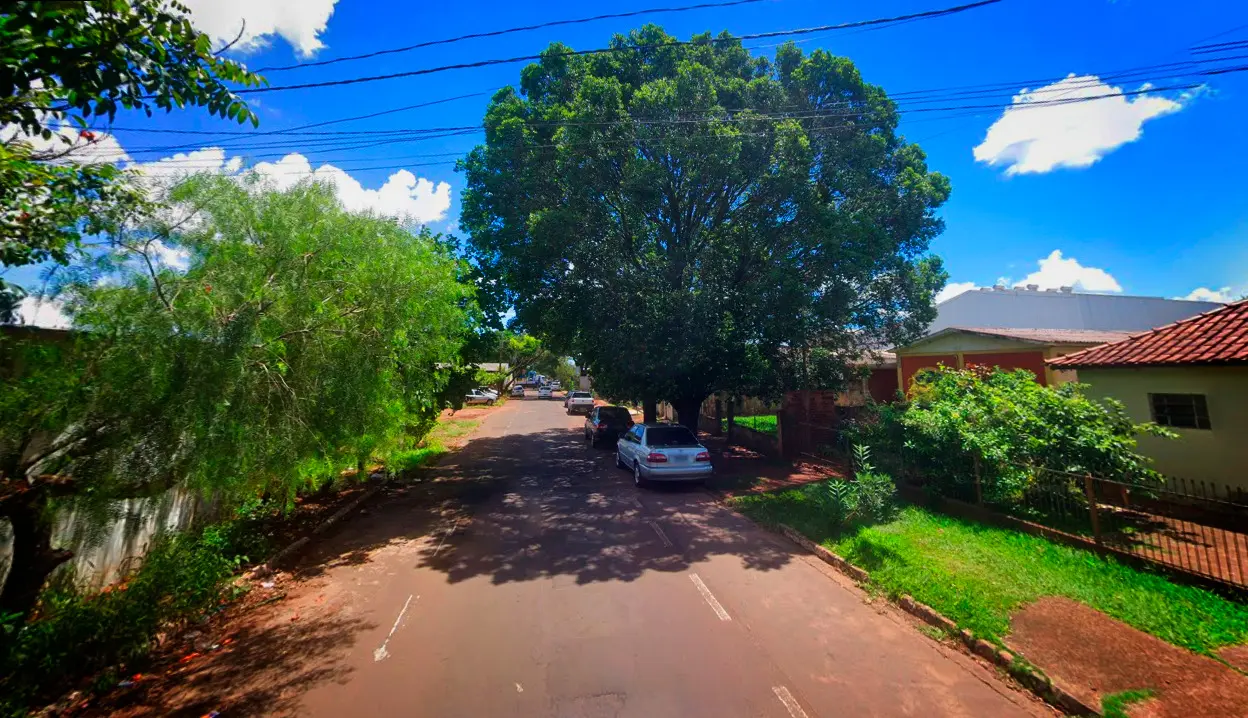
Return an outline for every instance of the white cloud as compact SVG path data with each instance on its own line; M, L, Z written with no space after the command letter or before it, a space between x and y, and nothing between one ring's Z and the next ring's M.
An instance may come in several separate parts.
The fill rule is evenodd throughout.
M155 240L148 248L149 256L155 264L180 271L185 271L189 265L190 253L184 249L170 246L159 240Z
M1058 168L1080 168L1089 166L1122 145L1140 139L1145 121L1179 111L1192 95L1183 95L1179 101L1143 94L1127 97L1120 88L1105 84L1095 75L1076 76L1072 74L1059 82L1033 90L1025 89L1013 98L1013 103L989 129L982 143L973 149L975 160L992 165L1006 165L1006 175L1048 172Z
M340 200L347 209L353 211L372 211L382 215L422 223L443 219L451 204L450 185L444 181L436 183L424 178L418 178L408 170L398 170L377 190L368 190L346 172L332 165L322 165L314 171L307 158L294 152L275 163L261 162L252 169L273 187L285 189L310 176L317 181L327 183L334 187Z
M17 313L18 323L23 325L50 328L67 328L71 326L71 319L64 313L62 303L56 300L34 296L28 296L20 300Z
M451 189L448 183L419 178L408 170L398 170L377 190L368 189L344 170L327 164L314 169L306 157L297 153L290 154L275 162L262 162L249 169L244 169L241 157L228 158L222 148L210 147L150 162L129 165L152 179L153 188L167 185L190 174L208 172L236 175L250 171L257 173L268 187L286 189L308 178L331 185L346 208L352 211L372 211L380 215L421 223L427 223L444 219L451 203Z
M935 295L935 302L938 304L968 291L976 290L977 286L974 282L956 282L949 283L939 292Z
M1103 269L1085 266L1079 263L1077 259L1064 257L1060 250L1054 250L1048 256L1039 260L1039 269L1013 284L1017 286L1036 285L1041 289L1055 289L1066 286L1081 290L1093 292L1122 292L1123 288L1115 278Z
M1193 290L1185 296L1181 297L1174 297L1177 299L1228 303L1236 300L1244 292L1235 292L1230 286L1217 289L1213 289L1202 287Z
M191 20L195 26L221 44L232 41L243 31L242 37L232 49L246 51L264 47L272 35L284 37L300 55L308 56L325 46L319 36L325 29L337 0L181 0L191 11Z

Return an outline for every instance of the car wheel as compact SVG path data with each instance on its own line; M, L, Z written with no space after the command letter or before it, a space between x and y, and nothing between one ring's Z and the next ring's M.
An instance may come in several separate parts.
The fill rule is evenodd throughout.
M620 455L617 447L615 454L615 461L617 469L626 469L627 467Z
M644 488L648 482L643 478L639 463L634 463L633 469L635 486L639 488Z

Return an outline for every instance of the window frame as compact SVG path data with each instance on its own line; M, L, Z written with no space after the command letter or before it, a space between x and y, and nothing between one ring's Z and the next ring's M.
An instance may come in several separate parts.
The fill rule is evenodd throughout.
M1150 419L1160 426L1173 429L1212 431L1212 424L1208 408L1207 394L1198 393L1148 392ZM1185 410L1185 414L1189 412L1193 420L1191 424L1177 424L1173 422L1175 415L1171 410L1176 408Z

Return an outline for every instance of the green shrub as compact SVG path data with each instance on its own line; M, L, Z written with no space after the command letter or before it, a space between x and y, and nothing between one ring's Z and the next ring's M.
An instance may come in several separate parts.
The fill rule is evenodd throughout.
M247 518L192 533L170 535L156 539L138 568L124 580L99 592L85 593L72 588L72 576L64 576L43 593L38 614L22 624L14 616L0 622L0 715L22 715L35 701L50 700L74 687L82 678L107 667L129 664L147 654L155 634L174 622L195 618L215 609L229 594L229 580L245 558L238 549L253 541L247 529Z
M827 519L833 526L842 527L875 523L887 520L896 512L896 488L891 476L876 471L870 460L870 448L860 445L855 448L855 480L832 479L823 483L820 502L827 515Z
M849 430L852 438L899 459L906 468L920 473L930 487L940 493L965 497L970 493L978 470L986 502L1009 505L1019 502L1042 470L1092 475L1142 485L1156 484L1161 477L1150 467L1149 460L1136 452L1136 436L1143 433L1172 437L1172 433L1153 424L1134 424L1117 401L1096 402L1085 395L1083 385L1071 383L1052 388L1042 386L1026 371L951 370L942 368L917 374L910 403L878 407Z

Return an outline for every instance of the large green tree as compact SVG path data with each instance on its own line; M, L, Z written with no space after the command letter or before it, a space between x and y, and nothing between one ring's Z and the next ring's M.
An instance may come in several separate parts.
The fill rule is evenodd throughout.
M881 88L865 83L851 61L818 50L806 56L792 44L779 47L773 60L751 55L736 38L701 35L681 44L653 25L613 39L612 52L582 56L556 44L522 72L519 92L507 87L495 95L485 117L486 140L461 163L467 178L461 222L484 280L500 301L514 305L519 323L590 368L598 388L609 395L670 400L686 424L695 421L698 406L710 392L767 384L775 376L799 376L803 359L815 345L845 354L907 340L933 317L932 297L946 279L938 259L928 254L929 242L944 228L934 212L949 196L948 179L927 169L923 151L897 134L898 111Z
M77 344L32 346L22 357L0 397L0 518L9 518L16 535L12 576L0 597L0 609L27 610L49 570L66 556L51 550L44 508L59 494L72 493L77 500L142 495L177 485L197 489L226 501L263 495L285 499L312 488L427 424L441 407L439 390L462 342L469 288L457 281L457 261L427 230L415 235L392 220L344 211L330 188L308 182L282 192L242 186L230 177L194 177L172 191L171 199L190 214L157 213L148 222L111 238L116 250L92 266L69 271L61 294L80 334ZM190 253L185 272L164 268L154 257L171 246Z
M258 118L227 83L253 85L263 81L240 64L215 54L208 36L192 28L186 7L170 0L96 0L92 2L41 0L11 0L0 6L0 165L0 266L16 266L47 261L66 262L81 235L102 231L106 225L135 211L144 199L125 173L111 163L87 161L100 135L88 128L96 118L112 121L119 110L164 111L186 106L204 107L212 115L257 125ZM0 321L11 319L16 288L0 282Z

